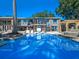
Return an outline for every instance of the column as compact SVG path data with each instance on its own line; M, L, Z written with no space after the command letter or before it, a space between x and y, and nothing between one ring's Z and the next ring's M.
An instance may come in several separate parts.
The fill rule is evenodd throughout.
M78 29L78 23L76 21L76 29Z
M13 25L13 18L11 21L11 25Z
M45 18L44 20L44 33L45 31Z
M68 31L68 23L66 23L66 31Z
M50 31L52 31L52 22L51 24L52 20L48 20L50 21Z
M8 29L8 27L7 29L8 25L5 25L6 32Z
M61 32L61 22L60 24L61 21L59 19L58 24L58 31Z

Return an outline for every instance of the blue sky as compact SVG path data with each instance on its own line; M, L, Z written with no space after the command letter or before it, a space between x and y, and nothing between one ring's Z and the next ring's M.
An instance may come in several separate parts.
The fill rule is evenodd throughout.
M38 12L45 11L43 10L53 11L51 12L55 13L55 10L58 6L59 5L58 0L17 0L17 16L20 17L31 17L33 13L34 14ZM0 0L0 16L12 16L13 12L12 11L12 0Z

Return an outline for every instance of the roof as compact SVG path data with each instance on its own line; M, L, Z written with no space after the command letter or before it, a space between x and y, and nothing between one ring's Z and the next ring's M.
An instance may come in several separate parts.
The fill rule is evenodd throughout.
M36 18L49 18L52 19L50 18L55 19L60 19L60 17L33 17Z
M12 17L0 17L0 19L3 18L14 18Z
M79 20L63 20L65 21L61 21L61 23L68 23L66 22L70 23L79 22Z
M61 18L57 17L34 17L28 18L22 17L18 17L17 20L31 20L37 18L35 19L40 18L45 18L45 19L47 18L50 19L48 18L53 19L58 19L59 20ZM13 17L0 17L0 20L7 20L5 19L9 20L13 20Z
M13 20L13 17L0 17L0 21L9 20Z

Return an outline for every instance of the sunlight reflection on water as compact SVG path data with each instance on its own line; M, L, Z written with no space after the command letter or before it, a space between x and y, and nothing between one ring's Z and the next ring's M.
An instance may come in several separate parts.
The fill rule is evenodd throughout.
M13 48L14 50L10 52L9 51L1 52L0 53L1 53L0 56L2 56L7 55L6 57L5 57L2 58L5 59L5 58L10 59L12 58L17 59L17 58L22 59L69 59L67 58L71 59L76 59L74 58L78 59L79 53L79 43L75 42L68 38L62 37L57 35L53 35L42 33L43 34L37 33L39 34L26 34L26 35L22 37L17 39L17 40L10 41L10 43L9 43L3 47L2 48L9 46L11 45L9 44L13 44ZM8 55L8 57L10 58L8 58L7 57ZM72 57L73 55L73 58Z

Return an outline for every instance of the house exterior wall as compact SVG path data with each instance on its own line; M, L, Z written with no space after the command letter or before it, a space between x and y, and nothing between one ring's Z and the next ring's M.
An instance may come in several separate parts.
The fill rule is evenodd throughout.
M60 26L59 22L60 24L60 19L58 18L52 18L49 20L50 24L51 29L52 27L51 31L59 31L60 33L60 27L58 26Z
M75 31L79 31L79 20L64 20L64 21L61 21L60 18L54 18L54 17L17 18L17 27L19 31L20 29L27 30L28 29L28 30L32 30L36 32L38 27L40 27L41 28L41 31L44 31L45 32L45 31L58 31L58 32L62 32L62 29L64 29L64 31L71 31L72 30L72 25L70 26L70 24L76 24L74 25L75 28L73 30L75 30ZM12 30L13 29L13 18L12 17L0 17L0 31L8 31L8 30ZM63 24L64 26L62 26ZM71 27L71 28L70 28Z
M45 31L46 23L44 18L40 17L35 17L37 18L33 18L33 23L34 29L33 27L34 31L37 31L37 28L41 28L42 31Z
M42 32L43 30L44 32L47 31L61 31L60 26L60 19L59 18L47 17L36 17L34 18L17 18L17 26L18 30L28 30L26 29L31 30L32 30L36 32L38 30L36 29L40 27ZM0 19L0 23L1 21L0 26L0 30L5 31L14 29L13 28L13 18L11 17L3 17L1 18ZM10 24L7 24L8 21ZM1 24L2 23L4 24Z
M56 31L60 31L59 26L59 21L60 23L59 18L47 17L38 17L34 18L34 20L35 24L34 22L35 27L34 25L35 29L38 27L41 27L42 31ZM54 23L54 21L55 21L55 22ZM53 29L54 29L55 30L53 30Z
M0 17L0 31L6 31L14 29L13 28L13 18L11 17Z
M21 26L27 26L28 24L28 20L22 19L23 20L18 20L18 25Z
M78 31L79 29L79 20L64 20L63 22L62 20L60 24L65 24L66 30L64 31L72 31L72 27L76 26L74 27L76 28L73 28L74 31ZM76 24L73 26L71 26L68 24ZM68 27L70 26L71 28ZM63 28L62 27L62 29L63 29ZM61 31L62 31L62 30L61 29Z
M28 30L29 30L32 23L30 18L18 18L17 21L18 24L17 25L18 30L23 30L21 31Z

